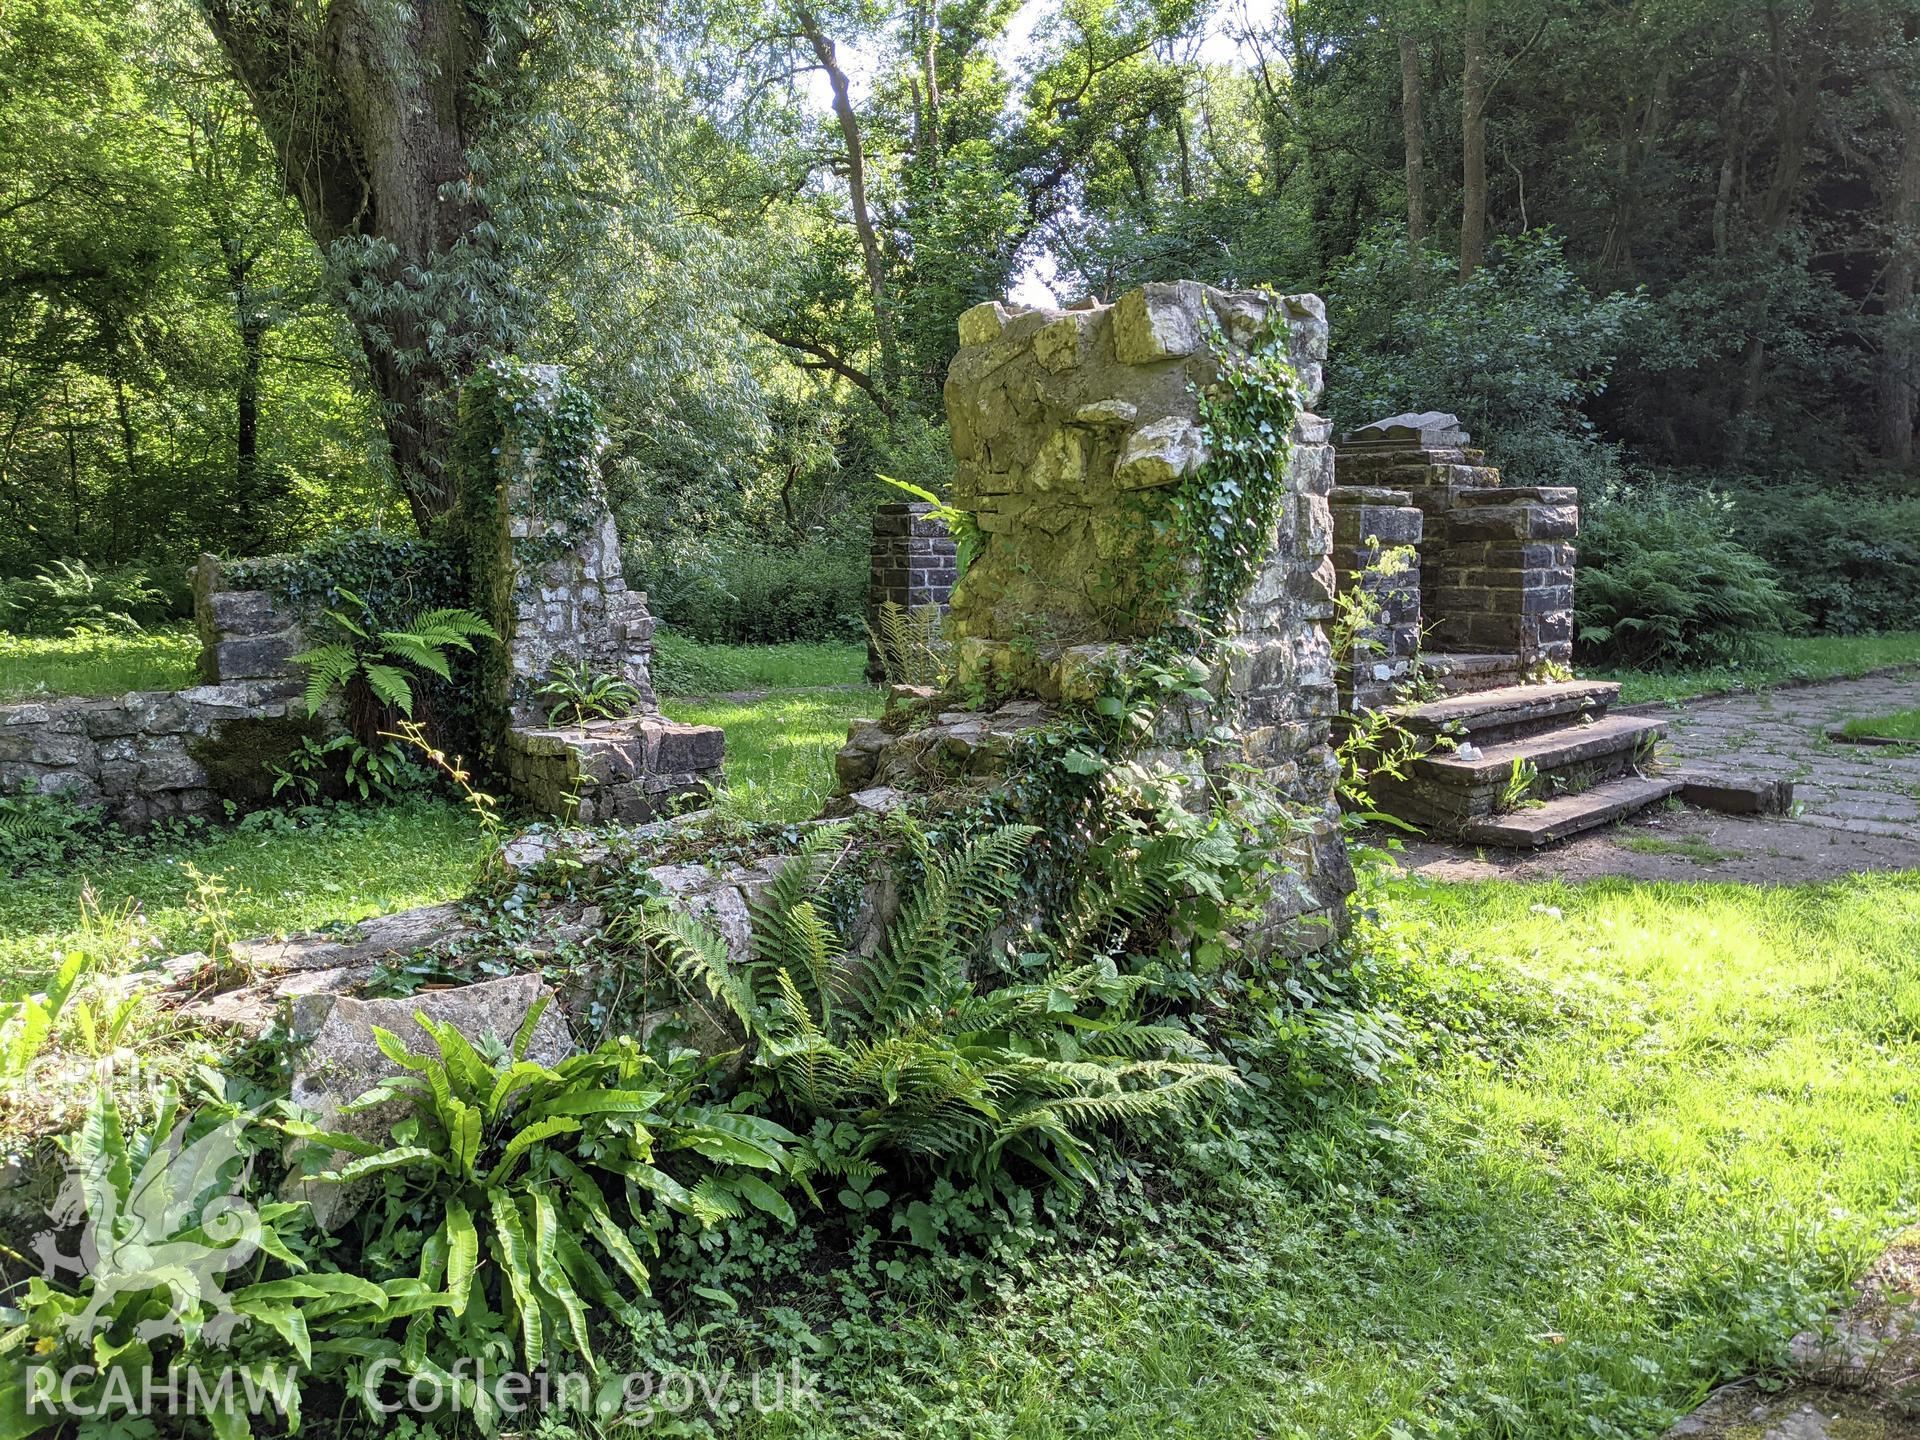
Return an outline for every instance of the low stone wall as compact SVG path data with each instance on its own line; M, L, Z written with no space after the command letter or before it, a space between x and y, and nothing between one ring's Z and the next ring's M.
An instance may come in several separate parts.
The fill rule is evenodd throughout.
M887 666L872 637L878 633L878 616L888 603L913 613L932 605L945 612L957 577L957 545L943 523L933 515L934 506L925 502L894 502L881 505L873 515L870 578L867 617L870 632L866 678L876 684L888 678Z
M0 706L0 794L24 791L63 795L77 804L100 805L109 819L138 830L166 818L217 814L228 801L244 809L269 799L273 766L318 727L304 716L302 679L292 657L303 645L298 628L265 592L224 589L219 560L205 555L192 573L197 621L204 645L199 666L207 684L181 691L132 692L121 696L65 698Z
M297 682L239 681L179 691L134 692L121 696L24 703L0 707L0 794L25 790L62 795L80 804L101 804L109 818L129 828L140 828L167 817L213 814L229 799L242 806L262 800L271 780L263 759L256 775L236 774L226 762L243 731L264 729L275 735L301 728ZM256 736L247 736L243 749L251 756Z
M511 790L541 811L583 823L644 822L672 814L678 807L704 799L720 770L724 753L724 734L718 727L674 724L657 715L622 720L596 721L578 727L517 729L507 736L506 761Z

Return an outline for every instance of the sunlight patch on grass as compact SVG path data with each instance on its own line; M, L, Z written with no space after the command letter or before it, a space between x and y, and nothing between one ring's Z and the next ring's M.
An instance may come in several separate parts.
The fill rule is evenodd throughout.
M677 695L709 695L740 691L864 685L865 645L840 642L806 642L770 645L707 645L662 628L654 636L653 678L656 692Z
M1095 1240L1034 1264L989 1303L929 1305L835 1371L852 1392L832 1420L749 1419L747 1435L860 1435L863 1407L969 1433L1036 1435L1655 1435L1725 1380L1774 1368L1793 1333L1823 1312L1920 1201L1920 1111L1911 1103L1920 1043L1920 875L1886 875L1815 888L1589 883L1394 887L1407 966L1396 1000L1415 1028L1421 1061L1376 1091L1331 1092L1274 1125L1264 1144L1223 1154L1211 1181L1155 1193L1165 1223L1156 1244L1118 1251Z
M1885 739L1920 743L1920 707L1878 716L1854 718L1844 722L1840 728L1844 734L1854 737Z
M106 905L137 901L166 954L187 952L203 945L206 926L193 904L195 888L187 864L225 884L229 927L234 938L290 933L455 898L468 890L486 842L468 810L448 802L422 800L396 806L341 808L317 823L286 831L217 829L197 838L84 860L59 873L39 872L0 880L0 996L30 992L51 967L51 957L78 928L80 887L90 881Z
M677 722L720 725L726 733L725 789L718 802L722 810L741 821L788 822L812 817L834 789L834 753L845 743L848 724L853 718L878 716L882 702L878 691L864 688L857 690L790 690L753 701L671 698L662 700L662 709Z
M29 637L0 632L0 704L47 697L112 695L137 690L176 690L198 685L197 658L202 647L192 626L171 626L137 634L90 633L63 637Z

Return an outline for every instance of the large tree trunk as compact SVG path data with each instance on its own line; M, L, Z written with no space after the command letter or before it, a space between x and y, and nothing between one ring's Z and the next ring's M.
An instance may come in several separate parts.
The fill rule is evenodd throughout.
M1488 205L1485 118L1487 103L1486 52L1488 33L1488 0L1467 0L1463 40L1462 104L1462 165L1463 195L1460 249L1460 279L1469 280L1484 260Z
M396 473L423 532L451 505L449 478L443 472L452 434L455 392L496 333L461 285L441 285L448 257L465 244L469 259L481 255L475 228L489 213L471 174L467 153L484 120L473 71L485 37L484 12L455 0L333 0L316 21L314 8L297 0L202 0L210 25L279 155L288 187L301 203L308 230L343 275L346 304L370 364Z
M1398 37L1402 98L1408 244L1410 282L1416 298L1424 292L1423 250L1425 234L1424 139L1419 50L1417 40L1404 32Z

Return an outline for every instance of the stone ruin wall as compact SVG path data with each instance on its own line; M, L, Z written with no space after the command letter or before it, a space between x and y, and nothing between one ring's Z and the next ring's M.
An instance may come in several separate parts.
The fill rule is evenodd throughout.
M472 568L479 604L501 639L481 644L493 654L486 707L495 757L511 792L543 812L585 822L646 821L704 795L719 776L725 741L719 727L675 725L660 715L651 679L653 623L645 594L626 585L616 523L597 479L573 517L549 517L535 488L543 457L508 433L496 434L498 501L492 530L470 540L487 558ZM581 667L628 681L640 697L630 716L565 727L549 724L549 705L535 691L556 666ZM536 403L555 403L570 384L560 366L532 367L537 386Z
M109 819L132 830L167 819L218 814L224 802L261 803L272 781L262 765L256 775L222 762L255 753L247 731L272 731L277 749L291 732L305 727L304 677L291 657L304 646L297 625L265 591L227 588L218 559L204 555L192 571L196 618L203 647L199 662L203 684L180 691L144 691L104 697L65 697L0 706L0 794L32 791L65 796L78 805L101 804Z
M984 531L984 545L951 596L950 629L960 681L1020 696L989 711L943 713L920 731L898 736L875 724L856 725L837 762L843 809L884 809L930 767L989 775L1003 765L1014 736L1047 722L1049 701L1088 697L1098 668L1164 622L1143 565L1151 556L1153 493L1177 484L1207 459L1195 394L1217 374L1209 333L1244 347L1269 326L1283 326L1307 404L1319 397L1327 337L1324 309L1317 296L1274 297L1181 283L1146 285L1109 305L1057 310L986 304L965 312L945 392L957 464L953 499ZM1291 860L1300 880L1294 894L1276 895L1266 937L1282 949L1309 949L1332 932L1351 882L1334 797L1338 768L1330 740L1337 695L1327 625L1333 614L1330 426L1304 411L1296 422L1285 493L1264 563L1232 620L1214 682L1239 744L1209 749L1211 766L1251 763L1311 819ZM1170 743L1192 717L1168 715L1164 728Z
M871 526L869 590L866 615L869 638L866 677L872 684L887 680L887 665L877 644L882 610L890 604L911 614L932 606L944 614L957 577L957 545L929 502L912 501L883 503L875 512Z

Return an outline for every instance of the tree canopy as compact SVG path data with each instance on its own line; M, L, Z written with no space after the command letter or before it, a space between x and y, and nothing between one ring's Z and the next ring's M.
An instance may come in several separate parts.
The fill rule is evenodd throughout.
M1180 277L1328 293L1336 313L1328 408L1342 428L1404 403L1460 410L1525 478L1604 484L1624 468L1840 485L1864 472L1911 477L1920 404L1920 7L1911 0L1502 0L1279 0L1267 7L1185 0L701 0L638 7L607 0L22 0L0 12L0 514L0 572L70 555L105 561L292 546L342 524L436 523L454 386L493 350L572 364L610 419L608 465L638 569L669 601L726 550L802 547L857 534L882 472L937 487L947 468L940 390L961 310L1009 294L1108 298L1143 280Z

